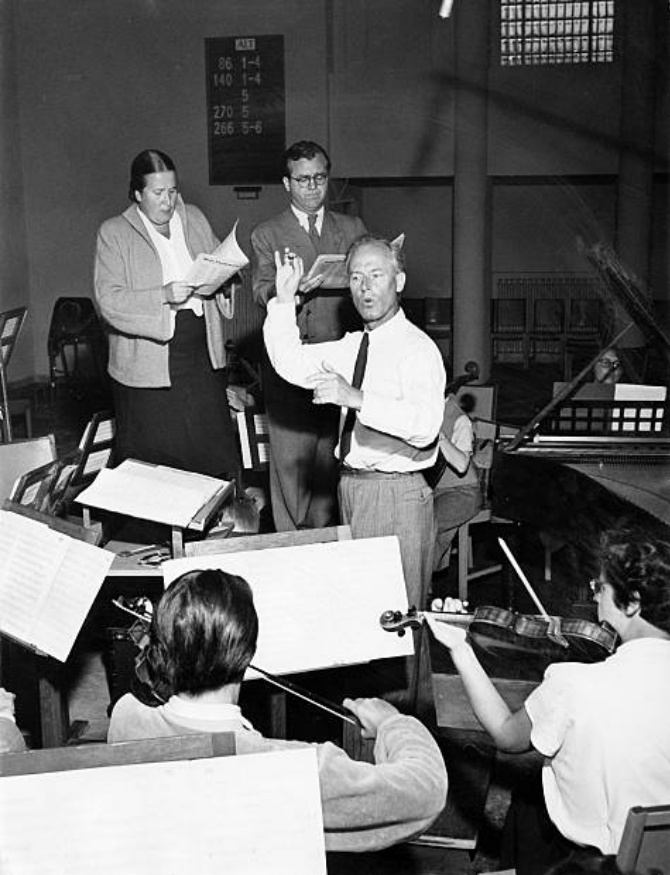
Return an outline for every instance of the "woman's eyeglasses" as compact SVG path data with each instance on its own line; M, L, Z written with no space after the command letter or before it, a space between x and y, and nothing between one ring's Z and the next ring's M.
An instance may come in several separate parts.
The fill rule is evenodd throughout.
M621 362L616 359L599 359L598 362L601 366L615 370L621 368Z
M603 589L605 582L598 579L591 579L589 582L589 586L593 594L596 595L600 594Z

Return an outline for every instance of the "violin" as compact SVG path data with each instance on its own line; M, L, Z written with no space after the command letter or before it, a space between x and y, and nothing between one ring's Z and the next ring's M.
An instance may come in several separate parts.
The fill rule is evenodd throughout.
M520 614L510 610L491 606L481 606L472 613L429 612L441 622L456 624L467 628L467 638L488 674L496 676L522 677L529 680L541 680L547 666L553 663L566 661L589 662L601 661L614 652L618 642L618 635L608 624L555 616L540 616ZM418 628L423 624L426 613L411 608L405 613L398 611L384 611L379 622L383 629L401 634L408 628Z

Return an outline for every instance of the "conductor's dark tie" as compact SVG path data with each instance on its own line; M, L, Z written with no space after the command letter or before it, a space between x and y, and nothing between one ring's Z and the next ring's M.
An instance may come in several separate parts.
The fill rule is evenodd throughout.
M356 389L360 389L364 376L367 360L369 341L369 331L364 331L360 344L354 368L354 372L352 382L352 387ZM352 435L356 418L356 412L353 408L349 408L346 415L340 439L340 462L344 463L351 448L351 443Z

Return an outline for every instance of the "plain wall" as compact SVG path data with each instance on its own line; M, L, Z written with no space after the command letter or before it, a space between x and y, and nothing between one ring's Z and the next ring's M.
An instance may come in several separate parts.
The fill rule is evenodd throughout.
M46 339L53 304L60 295L91 295L95 234L102 220L125 209L129 162L138 151L151 146L166 150L177 161L184 198L200 205L221 237L239 217L241 245L246 245L249 228L285 206L282 185L263 185L256 200L237 200L232 187L208 185L204 40L211 36L285 35L286 139L314 138L330 149L334 176L356 179L362 216L370 228L389 235L406 232L410 295L450 295L454 107L455 90L469 88L455 76L453 45L458 2L450 20L439 19L437 0L201 0L188 4L171 0L0 0L0 99L3 121L0 137L1 232L0 305L27 304L30 313L10 376L13 380L47 373ZM490 25L488 171L493 180L492 271L577 269L574 251L575 228L591 213L607 232L615 224L621 87L621 64L521 69L500 68L496 62L497 21L493 3ZM658 55L656 180L653 214L652 278L656 297L668 298L668 70L666 50Z

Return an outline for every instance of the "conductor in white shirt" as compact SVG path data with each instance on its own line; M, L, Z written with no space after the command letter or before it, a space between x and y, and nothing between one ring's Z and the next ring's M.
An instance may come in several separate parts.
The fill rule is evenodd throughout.
M346 258L353 304L364 322L364 330L351 332L339 340L317 344L302 344L296 320L295 300L304 268L300 257L275 253L277 295L269 303L264 328L265 343L272 365L285 380L312 390L314 405L334 405L340 408L340 439L335 452L340 464L339 499L342 523L350 524L354 538L393 535L398 536L409 604L424 606L432 571L434 539L433 493L421 472L431 467L437 456L437 437L442 422L446 376L442 358L431 338L407 320L399 304L405 281L402 249L381 238L368 235L353 243ZM367 356L364 368L360 358Z

